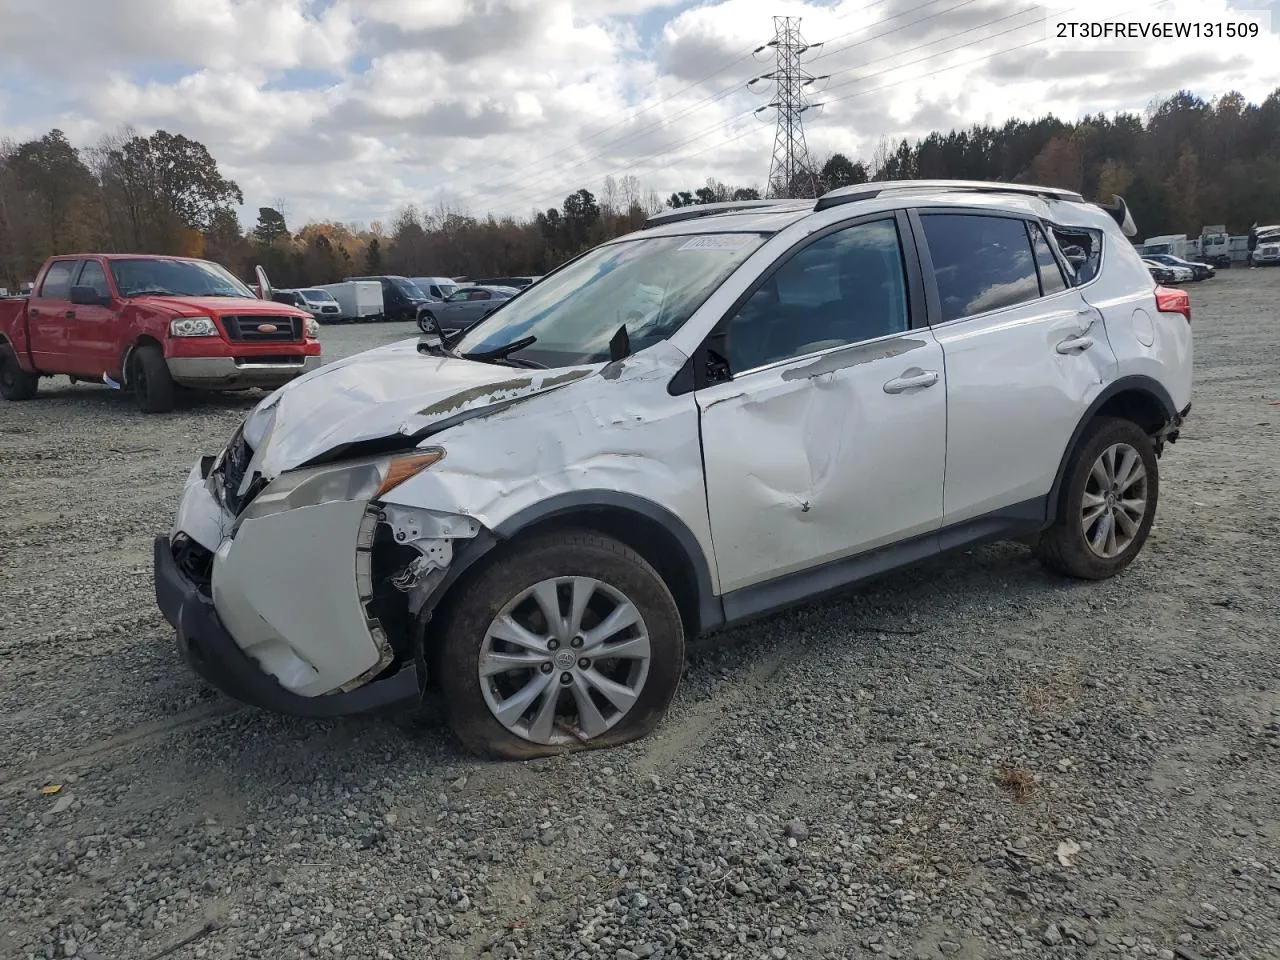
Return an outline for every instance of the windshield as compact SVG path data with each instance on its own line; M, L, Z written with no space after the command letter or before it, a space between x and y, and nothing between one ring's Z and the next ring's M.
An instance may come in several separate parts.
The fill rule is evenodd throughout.
M401 278L396 278L391 281L398 289L408 297L412 299L426 299L422 292L412 281Z
M212 262L149 258L111 260L110 265L117 288L123 297L150 295L202 296L220 297L255 298L255 293L220 266Z
M650 237L598 247L555 274L522 291L462 338L456 347L456 353L488 352L534 336L537 341L518 353L520 358L550 366L597 362L609 359L609 344L622 326L626 327L632 353L670 337L766 238L758 234L710 234L699 236Z
M310 289L302 291L303 296L312 301L319 302L323 301L327 302L335 299L326 291Z

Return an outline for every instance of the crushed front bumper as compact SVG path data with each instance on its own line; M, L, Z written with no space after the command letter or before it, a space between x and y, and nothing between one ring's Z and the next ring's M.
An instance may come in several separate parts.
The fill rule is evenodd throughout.
M175 627L180 654L197 675L230 696L245 703L281 713L304 717L329 717L387 710L416 703L422 695L422 679L415 664L409 663L394 674L348 691L306 697L287 690L244 652L224 626L212 602L178 566L169 536L157 537L154 544L155 589L157 602L165 618Z

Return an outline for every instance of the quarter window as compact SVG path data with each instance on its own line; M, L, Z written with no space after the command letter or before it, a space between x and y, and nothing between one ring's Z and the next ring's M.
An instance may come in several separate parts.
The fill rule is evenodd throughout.
M954 320L1031 301L1040 297L1040 287L1035 260L1024 221L1020 219L966 214L924 214L921 218L940 297L943 322Z
M70 296L71 278L78 261L55 261L49 268L41 284L40 297L45 299L60 300L68 300Z
M888 219L851 226L820 238L797 252L764 282L728 322L724 344L731 370L739 373L765 365L828 349L906 331L910 326L901 246L895 220Z

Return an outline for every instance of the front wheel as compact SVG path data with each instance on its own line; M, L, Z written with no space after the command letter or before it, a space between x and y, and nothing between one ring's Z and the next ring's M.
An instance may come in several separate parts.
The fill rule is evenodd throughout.
M564 532L538 537L518 546L482 571L446 610L434 656L446 714L455 733L468 748L482 755L519 759L622 744L650 734L665 714L678 688L684 661L684 635L678 609L664 581L643 558L618 541L590 532Z
M158 347L148 344L138 348L131 361L131 383L141 410L146 413L163 413L171 411L175 404L176 387L161 351Z
M432 313L426 311L419 315L417 320L417 324L420 330L424 333L431 333L435 331L434 323L435 319Z
M1159 490L1158 461L1152 440L1141 427L1129 420L1101 416L1087 428L1067 469L1056 522L1040 536L1035 552L1047 568L1064 575L1082 579L1100 580L1113 576L1129 564L1142 549L1155 517Z
M36 374L23 370L12 348L6 345L0 348L0 394L6 401L23 401L35 397L39 384L39 378Z

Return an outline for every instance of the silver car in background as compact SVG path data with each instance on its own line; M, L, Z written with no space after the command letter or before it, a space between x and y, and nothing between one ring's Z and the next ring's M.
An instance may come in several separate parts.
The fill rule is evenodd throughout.
M447 333L466 328L480 321L521 291L513 287L490 286L465 286L459 288L439 303L429 305L420 315L418 323L421 330L427 333L434 332L437 320L441 329Z

